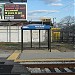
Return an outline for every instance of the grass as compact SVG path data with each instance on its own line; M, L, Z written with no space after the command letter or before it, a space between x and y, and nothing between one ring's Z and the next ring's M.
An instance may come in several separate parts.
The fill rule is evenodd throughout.
M53 42L52 44L51 42L51 47L52 49L56 49L62 52L73 51L75 51L74 44L63 43ZM21 50L21 43L19 42L20 43L16 42L15 43L11 42L0 42L0 49L9 50ZM30 48L30 43L24 43L24 49L25 47L25 46L29 46ZM49 43L45 42L43 42L41 43L42 47L43 45L47 45ZM37 43L33 43L34 46L37 46Z
M16 43L8 42L0 42L0 49L13 50L20 49L20 43Z
M75 51L74 44L66 43L52 43L53 49L57 49L62 52L68 52L66 51L72 52L70 51Z

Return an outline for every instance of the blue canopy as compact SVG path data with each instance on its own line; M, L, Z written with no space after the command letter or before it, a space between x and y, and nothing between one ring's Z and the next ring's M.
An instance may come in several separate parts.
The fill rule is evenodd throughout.
M22 29L25 30L49 30L51 26L49 25L36 24L30 24L26 26L22 26Z

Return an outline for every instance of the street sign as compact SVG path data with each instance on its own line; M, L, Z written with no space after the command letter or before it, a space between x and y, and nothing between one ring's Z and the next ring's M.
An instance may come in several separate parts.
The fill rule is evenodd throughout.
M50 29L50 25L46 25L38 24L34 25L32 24L31 26L31 24L27 26L23 26L22 29L25 30L40 30L38 29L45 30L49 30Z
M27 4L25 3L1 3L0 6L0 20L5 20L5 21L9 20L11 21L15 21L18 20L16 21L22 20L20 21L25 20L27 20Z

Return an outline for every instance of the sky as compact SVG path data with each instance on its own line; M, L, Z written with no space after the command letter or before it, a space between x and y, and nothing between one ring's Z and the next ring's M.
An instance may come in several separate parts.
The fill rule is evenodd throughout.
M32 19L33 21L36 20L36 21L41 19L42 18L49 18L53 19L54 18L56 23L57 22L58 22L63 18L67 16L75 16L75 12L74 14L75 10L74 11L75 7L75 0L27 0L27 20L31 21Z

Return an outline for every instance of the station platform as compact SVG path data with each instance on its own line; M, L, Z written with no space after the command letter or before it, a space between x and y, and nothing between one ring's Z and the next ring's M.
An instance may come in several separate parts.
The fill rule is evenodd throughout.
M49 52L48 50L24 50L21 54L21 51L17 51L17 52L15 51L10 57L8 57L8 60L14 60L14 62L41 62L41 61L75 61L75 52L59 52L59 51L55 50L54 51L52 50L52 52ZM16 52L16 53L15 52ZM17 54L16 54L17 53ZM10 59L9 59L10 58Z
M6 58L10 56L14 51L12 50L13 51L5 50L0 50L0 58Z

